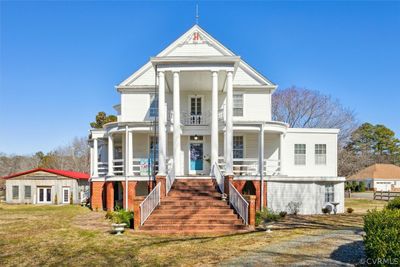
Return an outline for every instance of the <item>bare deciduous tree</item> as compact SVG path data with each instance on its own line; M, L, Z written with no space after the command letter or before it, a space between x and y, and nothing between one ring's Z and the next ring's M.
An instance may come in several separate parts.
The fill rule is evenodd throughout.
M339 142L342 146L348 141L351 134L357 126L355 118L354 112L342 106L338 100L334 100L330 96L324 95L317 91L295 87L293 87L281 90L277 90L272 97L272 116L273 120L284 121L294 128L336 128L340 129Z

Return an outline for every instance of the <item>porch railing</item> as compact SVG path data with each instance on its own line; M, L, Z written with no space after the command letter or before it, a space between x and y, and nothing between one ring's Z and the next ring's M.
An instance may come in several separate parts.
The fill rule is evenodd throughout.
M108 163L106 162L98 162L98 174L99 176L103 176L107 175L108 171Z
M170 159L168 162L168 172L166 178L166 194L168 194L171 189L175 179L175 174L173 165L173 159Z
M160 183L155 186L155 187L143 201L140 205L140 222L142 226L144 223L154 210L160 203L160 189L161 183Z
M233 161L233 172L235 176L260 176L259 167L259 160L256 158L234 158ZM266 159L264 160L263 173L265 175L276 175L280 174L280 160ZM223 158L221 156L218 163L220 169L225 169L225 163Z
M185 112L184 111L181 115L181 121L183 125L209 125L211 113L207 112L197 115L190 114Z
M249 204L244 198L236 189L230 182L229 185L229 201L230 203L236 211L238 215L242 218L245 224L248 225L248 216Z
M118 176L119 175L123 175L124 173L124 166L123 159L116 159L114 160L113 161L113 165L112 167L114 175Z
M214 163L213 166L213 170L212 168L213 175L216 181L221 192L222 193L224 193L224 176L221 171L218 165L219 164Z

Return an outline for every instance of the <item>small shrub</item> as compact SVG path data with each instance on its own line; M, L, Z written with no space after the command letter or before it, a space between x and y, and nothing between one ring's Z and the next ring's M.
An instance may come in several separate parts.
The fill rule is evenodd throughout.
M286 217L287 213L286 211L281 211L279 214L280 217L282 218Z
M58 198L57 194L55 194L54 201L55 204L58 204Z
M347 209L347 213L351 214L354 210L354 209L350 207L348 208Z
M287 207L289 211L290 214L297 215L299 213L301 205L301 202L296 202L292 201L288 203Z
M276 221L278 221L281 217L279 213L277 213L270 209L265 209L262 211L258 211L256 214L256 225L261 225L259 224L266 223Z
M70 204L73 205L74 204L73 199L73 195L71 192L70 197Z
M133 219L133 212L122 210L124 209L119 209L115 211L107 211L105 218L110 220L114 223L116 224L120 224L124 223L128 226L126 227L130 227L131 219Z
M400 208L400 197L396 197L396 198L388 202L387 208L391 210L395 210L395 209L399 210Z
M330 214L331 210L327 207L323 207L325 208L322 208L322 212L325 214Z
M400 260L400 209L385 209L380 211L376 210L369 211L364 217L364 229L365 233L364 240L365 249L367 257L378 263L377 265L384 266L389 262L394 262ZM379 261L383 261L387 261L380 264Z

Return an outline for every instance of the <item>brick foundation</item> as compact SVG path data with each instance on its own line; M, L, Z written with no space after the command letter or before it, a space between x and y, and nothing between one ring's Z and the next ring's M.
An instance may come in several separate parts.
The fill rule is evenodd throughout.
M113 182L107 182L105 183L106 191L106 208L109 212L110 211L114 210L114 189Z
M256 210L260 210L261 208L261 181L257 180L250 180L253 184L254 187L256 191L256 195L255 204ZM232 183L239 193L243 194L243 189L247 181L250 181L248 180L233 180ZM264 207L266 207L267 203L267 185L265 181L264 182Z
M91 208L94 210L102 210L106 207L103 207L103 191L105 190L104 186L104 182L91 182L90 190L91 196Z

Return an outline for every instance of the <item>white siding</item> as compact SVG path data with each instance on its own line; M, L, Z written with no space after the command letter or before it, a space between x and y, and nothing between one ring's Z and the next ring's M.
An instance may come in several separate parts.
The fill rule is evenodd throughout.
M235 116L233 121L271 121L271 113L270 94L265 92L253 92L250 90L242 91L244 90L235 90L234 94L235 93L243 93L243 117L239 117Z
M74 179L70 178L61 179L54 177L47 177L44 179L29 179L29 175L28 178L24 179L15 178L6 180L6 203L21 203L38 204L38 197L37 195L38 187L51 187L51 193L52 201L51 205L55 203L55 197L57 194L57 204L62 203L62 187L69 187L73 198L74 203L80 203L80 191L85 189L78 186L78 181ZM12 186L19 186L19 195L18 199L13 199L12 194ZM24 192L26 186L31 186L31 199L25 199ZM84 185L88 185L87 181Z
M150 65L150 67L148 68L133 81L127 84L130 85L153 85L154 87L155 77L155 72L154 68Z
M122 93L121 96L121 122L134 121L143 121L148 120L149 116L150 98L150 93Z
M148 158L149 156L149 149L150 135L146 133L135 133L134 131L133 136L133 158Z
M314 176L318 177L325 176L337 177L337 133L321 133L305 132L301 133L288 131L286 134L284 143L285 149L284 159L283 157L285 174L291 176L305 177L310 176ZM306 144L306 165L294 165L294 148L295 144ZM315 165L315 144L326 144L326 148L327 152L325 165Z
M269 133L265 133L264 138L264 159L279 160L279 153L280 139L280 135L278 134Z
M235 74L233 82L234 85L260 85L260 81L259 83L255 78L251 76L246 72L239 66Z
M326 206L325 199L325 182L297 182L291 181L275 182L269 181L267 184L267 207L275 211L288 211L288 204L291 202L297 202L301 203L300 208L300 214L322 214L322 208ZM344 182L338 182L334 184L334 199L340 203L337 208L339 214L344 212Z
M202 43L196 44L192 44L188 43L190 44L185 44L176 48L173 50L167 55L168 57L173 56L222 56L223 54L215 48L212 46L206 43L200 44Z

